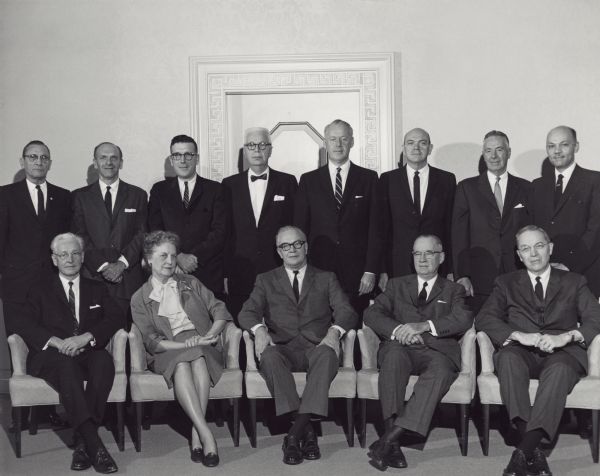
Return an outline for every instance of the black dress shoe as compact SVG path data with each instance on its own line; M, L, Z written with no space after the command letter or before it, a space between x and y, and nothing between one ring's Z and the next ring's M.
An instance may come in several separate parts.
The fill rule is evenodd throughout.
M200 448L195 448L191 449L191 460L196 463L200 463L203 462L203 456L204 458L203 450Z
M115 462L108 452L104 447L98 448L98 450L92 461L92 464L96 472L104 474L108 474L113 473L118 471L118 468Z
M312 429L306 432L301 445L302 452L304 459L311 460L315 460L320 459L321 455L319 446L318 445L318 439L316 434Z
M526 458L522 450L518 449L515 449L512 454L511 458L507 466L503 472L503 476L528 476L528 467L527 463Z
M220 460L218 454L212 452L205 455L203 455L202 463L207 467L215 467L219 464Z
M393 450L392 447L392 443L385 442L381 440L377 440L377 441L370 445L368 455L370 459L369 464L380 471L385 471L390 465L390 456Z
M298 441L297 437L292 435L287 435L284 439L282 447L283 451L283 463L291 465L295 465L299 464L303 462L303 454Z
M529 473L539 476L552 476L552 473L550 469L545 455L540 448L535 448L533 453L533 457L531 461L528 461L528 469Z
M388 462L390 467L397 468L406 468L407 464L406 459L401 449L399 442L395 441L396 442L391 443L391 451L388 457Z
M86 470L91 467L92 463L88 455L84 444L79 442L75 447L72 457L71 470L78 471Z

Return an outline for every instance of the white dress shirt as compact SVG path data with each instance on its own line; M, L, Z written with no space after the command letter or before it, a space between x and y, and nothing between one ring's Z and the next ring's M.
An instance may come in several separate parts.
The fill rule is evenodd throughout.
M330 178L332 185L332 189L335 195L336 183L337 168L340 167L340 173L342 184L342 193L344 192L350 166L350 160L348 160L342 165L337 165L331 162L328 162L328 167Z
M183 200L185 188L185 182L189 183L188 184L189 197L191 201L191 199L196 183L197 179L197 175L195 173L192 178L185 180L179 177L178 178L178 183L181 196L183 202Z
M112 207L111 211L113 213L116 200L118 189L120 183L120 179L117 179L114 183L110 184L104 183L100 178L99 185L101 190L101 194L104 201L106 194L107 188L109 185L111 189Z
M78 323L80 322L79 310L80 298L80 276L78 275L74 278L67 278L59 274L59 277L64 290L68 302L69 290L69 280L73 283L72 289L74 293L75 299L75 317Z
M26 182L28 189L36 214L38 213L38 197L37 188L36 188L38 184L33 183L26 179ZM45 181L41 184L39 184L44 197L44 210L47 210L48 193L47 190L47 182Z
M507 185L508 175L507 170L500 176L499 184L502 198L502 203L505 203ZM496 181L498 176L497 176L489 171L487 171L487 177L491 187L492 193L494 193Z
M424 205L428 186L429 174L430 167L427 163L422 169L418 170L419 174L420 184L420 212L422 212ZM410 192L414 202L414 185L413 181L416 170L409 165L407 165L406 170Z
M576 165L575 161L573 161L573 163L563 171L559 172L555 167L555 185L558 179L558 175L561 174L563 175L563 189L562 187L563 192L563 194L567 187L567 185L571 177Z
M248 185L250 194L251 202L256 224L258 226L259 221L264 202L267 187L270 174L269 173L269 167L263 172L267 174L266 180L261 180L263 179L252 181L251 176L258 176L263 174L256 174L250 168L248 171Z
M435 283L438 277L437 273L436 275L427 281L417 275L418 286L417 287L417 296L421 292L424 283L427 282L427 286L425 290L428 298ZM429 323L430 329L429 331L432 335L437 337L437 333L434 325L432 321L428 320L427 322ZM390 339L395 341L395 332L404 324L400 324L393 329L392 334Z
M551 271L551 266L548 267L541 275L537 275L527 271L529 277L533 288L534 290L537 283L536 279L538 276L542 279L539 279L543 289L543 295L545 299L545 297Z

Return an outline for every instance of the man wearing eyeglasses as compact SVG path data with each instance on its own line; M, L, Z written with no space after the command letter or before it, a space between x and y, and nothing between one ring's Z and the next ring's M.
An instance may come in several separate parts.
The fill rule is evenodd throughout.
M14 332L14 322L19 320L27 293L30 288L37 286L43 273L52 269L49 248L52 237L69 230L71 218L71 192L47 182L46 178L52 163L49 149L42 141L34 140L26 145L19 161L25 175L24 180L0 187L0 272L2 276L4 315L7 334Z
M85 470L92 466L98 473L112 473L117 471L117 466L103 444L98 434L98 427L102 421L107 399L113 384L115 371L112 356L104 349L115 332L124 325L124 312L110 295L104 284L81 276L80 272L84 257L84 241L79 237L71 233L56 235L51 244L52 260L59 274L46 274L41 278L40 285L31 288L28 294L26 310L15 325L15 330L25 341L29 350L27 369L29 374L46 380L58 393L68 419L75 432L75 445L71 465L71 470ZM84 379L87 383L84 389Z
M104 142L95 147L93 157L93 164L99 175L99 180L73 192L74 208L72 230L84 239L86 246L86 258L83 270L84 276L103 281L109 290L129 316L130 297L143 283L144 277L141 265L143 236L147 226L147 195L145 191L120 179L119 174L123 164L122 150L116 145L108 142Z
M244 157L249 165L249 169L243 172L224 179L223 183L228 193L229 216L231 217L231 227L225 253L225 277L227 285L227 305L230 312L235 318L252 290L257 274L265 272L280 265L281 261L273 244L273 238L281 226L292 224L294 200L297 187L296 178L292 175L269 168L269 160L272 150L271 138L268 130L264 128L251 128L246 131L243 152Z
M310 422L311 415L326 416L328 412L328 397L329 387L339 368L339 340L345 332L356 325L358 317L349 302L334 273L320 270L306 263L308 247L305 234L297 227L287 226L280 229L276 238L277 251L283 261L283 266L258 275L250 297L245 303L238 317L240 326L254 336L256 357L259 362L259 370L275 400L276 416L293 412L295 420L283 442L283 462L292 465L302 463L303 459L314 460L321 457L316 434ZM298 397L293 375L294 371L307 371L306 384L302 398Z
M472 315L465 304L465 291L463 287L438 275L438 271L445 258L441 240L436 235L421 235L414 241L412 255L416 273L388 280L385 290L365 312L363 321L382 339L378 353L379 377L379 393L385 425L385 434L369 447L370 464L383 472L388 467L405 468L407 463L401 448L401 439L407 430L426 435L435 409L458 375L461 367L461 349L458 341L472 325ZM405 404L406 387L411 374L420 375L410 398Z
M540 445L542 438L553 439L557 431L568 395L580 378L586 375L588 367L587 347L600 331L600 305L587 286L586 279L578 274L554 268L550 264L554 246L545 230L534 225L527 225L516 233L517 255L527 268L497 277L492 293L475 319L475 328L487 334L496 348L494 359L502 399L511 420L520 432L521 439L502 475L509 476L524 476L528 474L547 476L552 474ZM533 406L530 405L529 384L530 378L537 378L539 383Z
M227 231L227 219L226 204L222 184L199 176L196 171L199 160L197 145L193 138L185 135L178 135L171 140L169 160L177 177L167 179L154 184L150 192L148 208L148 226L150 231L163 230L175 232L181 238L180 251L177 257L178 272L192 274L219 297L223 300L223 254Z

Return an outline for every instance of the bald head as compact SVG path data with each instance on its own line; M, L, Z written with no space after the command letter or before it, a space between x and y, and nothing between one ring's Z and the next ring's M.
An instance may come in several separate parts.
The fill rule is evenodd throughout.
M419 128L415 128L406 133L404 137L403 150L403 154L408 166L416 170L421 169L427 165L427 158L431 153L433 146L430 139L429 133L423 129Z
M572 165L575 159L575 155L579 148L576 131L572 128L567 126L559 126L550 130L547 136L546 145L546 149L549 161L560 173Z

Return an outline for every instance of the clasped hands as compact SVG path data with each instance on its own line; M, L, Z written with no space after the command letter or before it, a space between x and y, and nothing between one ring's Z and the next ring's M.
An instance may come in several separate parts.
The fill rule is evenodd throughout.
M120 260L108 264L102 269L101 273L104 279L110 282L115 283L119 283L123 277L123 273L126 267L124 263Z
M424 322L409 323L400 325L394 332L394 337L399 343L403 345L424 344L424 341L421 335L422 334L431 330L429 324L427 321Z
M73 357L78 355L85 351L85 346L94 338L88 333L63 339L56 337L52 337L49 342L49 345L56 348L59 353Z
M188 348L196 346L205 345L212 345L216 343L218 339L218 335L208 334L203 336L197 335L193 336L185 340L185 347Z
M537 347L544 352L551 353L556 349L563 347L571 342L572 336L566 333L555 335L536 333L525 333L516 331L511 334L510 339L519 343L525 346Z

